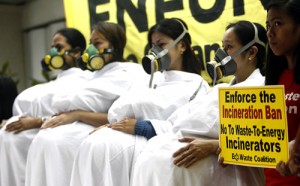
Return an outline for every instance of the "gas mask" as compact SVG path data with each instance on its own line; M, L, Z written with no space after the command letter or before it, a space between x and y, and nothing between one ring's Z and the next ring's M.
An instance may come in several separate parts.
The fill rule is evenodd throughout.
M231 56L227 56L229 55L222 49L221 48L217 49L214 59L214 61L211 61L207 63L207 71L212 79L214 79L214 81L217 81L222 78L226 76L232 75L236 72L237 66L236 62L233 60Z
M166 49L164 49L158 46L153 46L150 50L149 54L143 57L142 60L142 65L146 73L151 74L151 77L149 85L150 89L152 87L153 73L157 71L161 71L161 72L165 70L169 67L170 63L170 57L168 54L169 50L175 46L185 35L188 31L185 27L181 21L174 19L177 21L182 25L183 31Z
M59 69L64 69L69 66L68 62L67 64L63 55L67 55L73 50L59 50L58 48L54 47L53 46L50 50L49 54L45 55L45 56L41 61L41 63L43 70L48 71Z
M149 55L146 55L142 60L142 65L146 73L151 74L151 72L162 71L167 69L170 63L170 58L168 54L168 50L162 48L158 46L153 46L150 50Z
M98 50L94 45L90 44L88 48L87 48L82 56L77 59L77 65L83 70L87 70L87 69L91 71L99 70L108 62L106 62L104 57L103 54L112 54L114 50L110 49L104 49Z
M226 76L232 75L236 72L237 68L236 62L232 59L239 55L243 52L245 51L254 44L257 43L265 47L265 43L260 40L258 36L258 32L256 26L252 23L255 33L254 39L245 45L240 49L232 54L233 55L228 55L224 50L219 48L216 52L214 59L214 61L211 61L207 63L207 71L212 79L213 79L213 85L218 80Z

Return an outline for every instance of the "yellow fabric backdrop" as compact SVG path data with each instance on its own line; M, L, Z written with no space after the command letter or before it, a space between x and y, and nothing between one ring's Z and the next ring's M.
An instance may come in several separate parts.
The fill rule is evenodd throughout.
M192 44L200 60L206 69L206 62L212 60L217 47L221 46L221 42L223 34L228 23L240 20L248 20L254 22L260 23L265 27L266 13L265 7L269 0L208 0L118 0L64 0L65 11L67 23L67 26L76 28L83 32L88 42L89 42L91 24L97 21L108 21L117 23L122 25L126 28L127 42L124 57L128 60L140 63L142 58L145 54L147 42L147 32L149 28L159 20L165 18L178 17L185 21L188 25L189 31L192 37ZM208 82L212 82L205 70L202 75ZM228 77L223 80L227 81L232 77Z

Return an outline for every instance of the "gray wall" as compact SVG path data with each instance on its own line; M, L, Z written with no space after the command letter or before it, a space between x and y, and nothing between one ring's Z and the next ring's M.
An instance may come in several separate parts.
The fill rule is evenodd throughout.
M0 6L0 67L2 67L2 64L8 61L10 64L10 69L12 73L16 73L16 75L20 80L20 87L24 87L22 79L23 79L25 74L24 67L24 51L21 23L22 9L21 7L5 6Z
M32 0L21 6L16 6L0 5L0 66L1 68L4 62L9 61L10 65L10 71L16 74L15 79L19 79L18 87L19 92L30 86L34 79L40 81L46 81L42 75L40 61L48 51L50 48L52 37L56 30L65 27L65 20L63 0Z

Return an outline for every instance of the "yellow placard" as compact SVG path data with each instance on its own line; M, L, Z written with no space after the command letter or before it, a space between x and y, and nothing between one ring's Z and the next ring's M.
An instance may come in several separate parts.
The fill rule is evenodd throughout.
M228 24L240 20L246 20L259 23L265 26L266 18L266 12L265 8L268 1L246 0L235 1L229 0L202 1L198 0L107 0L64 0L64 4L66 17L67 26L76 28L83 32L87 41L89 41L91 24L92 25L99 21L108 21L120 24L126 29L127 42L124 55L126 60L140 63L143 56L148 52L147 43L147 33L150 27L163 18L168 18L175 17L180 18L187 23L192 39L192 46L204 69L206 69L206 63L213 59L215 52L220 46L225 29ZM202 75L207 82L212 82L207 72L203 71ZM233 76L222 79L223 82L228 82Z
M281 161L287 162L289 156L288 145L288 134L286 114L286 109L284 87L282 86L262 86L258 87L235 87L219 88L219 105L220 125L219 129L220 135L220 146L222 150L220 156L224 158L224 163L258 167L262 167L275 168L277 164Z

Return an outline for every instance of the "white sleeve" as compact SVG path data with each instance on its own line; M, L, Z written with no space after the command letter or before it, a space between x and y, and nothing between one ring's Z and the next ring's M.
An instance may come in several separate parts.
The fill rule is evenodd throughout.
M157 135L159 135L165 133L172 132L172 123L170 121L166 121L153 119L149 121L151 122L151 123L154 128Z
M210 137L214 138L218 138L219 118L219 112L218 93L218 89L217 87L205 95L202 95L196 99L190 102L181 108L175 111L177 116L173 123L173 132L176 133L180 130L183 134L185 133L191 135L196 135Z

